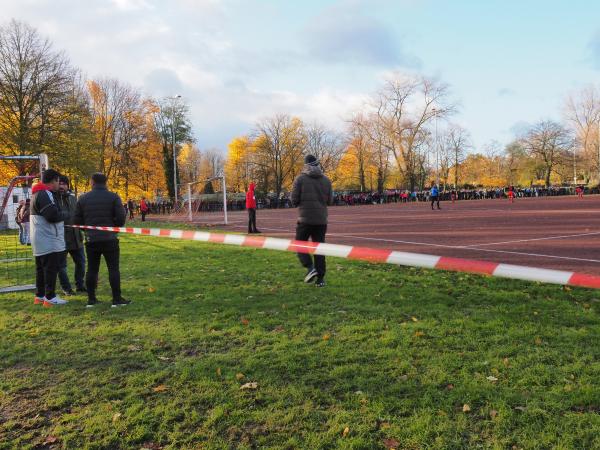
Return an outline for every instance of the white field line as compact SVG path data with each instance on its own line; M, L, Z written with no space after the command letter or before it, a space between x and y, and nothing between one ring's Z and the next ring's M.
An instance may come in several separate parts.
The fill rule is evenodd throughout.
M568 235L553 236L547 237L537 238L525 239L506 241L487 243L476 244L463 246L463 248L477 247L495 245L500 245L514 243L530 242L537 241L559 239L577 237L596 235L600 235L600 232L592 232L590 233L584 233Z

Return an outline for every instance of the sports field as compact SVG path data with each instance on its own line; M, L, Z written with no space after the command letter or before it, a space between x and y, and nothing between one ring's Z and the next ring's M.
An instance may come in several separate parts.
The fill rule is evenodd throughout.
M293 254L196 242L124 235L121 239L124 294L134 304L118 309L110 309L106 273L101 271L100 307L86 311L84 297L75 297L66 307L46 309L33 305L31 293L0 295L0 448L173 448L261 448L460 449L464 448L573 449L600 449L600 303L597 291L365 263L329 258L328 286L321 290L301 282L303 273ZM335 211L332 215L377 211L376 206ZM443 212L430 222L457 213ZM404 212L401 205L384 207Z
M441 203L442 210L431 211L429 203L406 203L360 206L339 206L330 208L330 221L328 229L328 242L482 260L596 274L600 274L600 195L591 195L579 200L575 197L518 198L512 205L505 199L475 200ZM268 236L293 237L297 212L294 208L274 210L258 210L258 228ZM229 213L231 224L227 229L239 232L247 229L246 212ZM222 221L222 214L195 215L195 222L208 223Z

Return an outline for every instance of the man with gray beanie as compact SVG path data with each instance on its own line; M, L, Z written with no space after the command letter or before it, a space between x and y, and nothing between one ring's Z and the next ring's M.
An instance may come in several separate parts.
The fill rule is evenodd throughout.
M312 155L307 155L304 160L304 167L302 172L294 181L291 199L293 206L297 206L299 210L295 240L304 241L324 242L327 229L328 217L327 206L333 203L333 194L331 181L324 175L317 158ZM311 254L298 253L301 264L308 270L304 280L308 284L316 278L316 287L325 287L324 277L326 270L325 256L319 255L314 255L314 263Z

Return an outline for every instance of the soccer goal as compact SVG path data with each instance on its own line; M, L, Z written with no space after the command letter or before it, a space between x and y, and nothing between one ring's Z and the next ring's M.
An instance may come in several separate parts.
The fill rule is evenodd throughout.
M32 156L0 156L0 164L6 164L12 161L32 162L31 174L16 176L7 181L6 186L0 186L0 294L18 291L34 289L35 267L30 244L29 231L29 222L21 223L18 219L19 207L27 202L31 195L31 186L34 179L39 177L41 173L49 167L47 154Z
M203 180L187 183L187 198L185 199L187 204L187 218L190 223L195 223L199 222L209 225L213 225L228 224L228 199L225 178L224 174ZM220 182L221 188L220 192L214 191L212 187L214 181ZM195 192L193 188L201 185L201 189Z

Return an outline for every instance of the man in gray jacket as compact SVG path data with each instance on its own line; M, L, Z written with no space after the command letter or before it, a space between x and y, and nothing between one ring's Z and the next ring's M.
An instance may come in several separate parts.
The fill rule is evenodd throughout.
M291 200L293 205L299 207L299 215L297 224L295 240L306 241L310 239L314 242L324 242L327 229L328 217L327 206L333 204L333 194L331 182L324 174L316 157L312 155L307 155L304 160L305 164L302 173L294 180ZM324 278L326 270L325 256L319 255L314 255L314 264L311 254L298 253L301 264L308 270L304 280L307 284L316 278L316 286L321 287L325 286Z
M42 182L34 185L32 189L31 211L30 215L31 229L31 243L36 266L36 290L34 304L42 304L47 307L68 303L55 294L56 279L61 255L65 252L64 229L64 219L69 215L60 209L55 198L59 183L59 173L51 168L42 173Z

